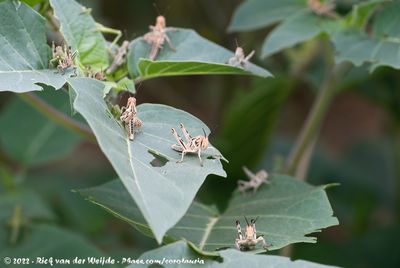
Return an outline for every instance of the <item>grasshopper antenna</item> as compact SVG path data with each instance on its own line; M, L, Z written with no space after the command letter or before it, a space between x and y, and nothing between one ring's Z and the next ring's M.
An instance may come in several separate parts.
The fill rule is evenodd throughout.
M156 10L156 12L159 14L157 15L162 15L156 3L154 2L153 1L153 5Z
M206 133L204 129L205 128L202 128L204 135L204 137L207 137Z
M156 10L159 16L160 15L165 17L168 13L170 10L170 6L167 6L167 7L164 13L161 13L160 10L155 2L153 2L153 5Z
M254 221L255 224L257 220L258 220L259 216L258 215Z
M248 220L245 215L244 217L247 224L248 226L249 224Z

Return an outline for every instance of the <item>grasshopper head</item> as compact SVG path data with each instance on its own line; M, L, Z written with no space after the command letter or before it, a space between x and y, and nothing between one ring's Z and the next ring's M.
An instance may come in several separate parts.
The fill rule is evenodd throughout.
M201 141L201 147L204 151L205 150L208 148L209 143L208 136L207 136L205 131L203 128L204 137Z
M157 15L156 22L156 27L161 28L165 28L166 26L166 21L164 16L160 15L158 17Z
M244 57L244 52L243 48L238 46L236 49L235 54L235 56L240 57Z
M129 97L127 103L127 107L131 107L136 106L136 98L134 97Z

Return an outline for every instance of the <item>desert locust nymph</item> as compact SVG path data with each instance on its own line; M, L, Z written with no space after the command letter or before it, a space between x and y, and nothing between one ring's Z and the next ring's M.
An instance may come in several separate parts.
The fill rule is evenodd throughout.
M77 76L76 71L77 67L74 64L74 58L76 57L77 51L72 52L71 46L66 46L68 45L64 44L64 47L60 46L55 46L54 41L52 44L52 58L50 61L50 66L55 67L56 67L59 73L64 74L65 74L65 72L68 68L72 67L73 71L73 75L71 76Z
M120 117L120 120L124 123L126 130L127 130L129 139L132 140L134 139L135 130L141 127L142 123L142 122L137 116L136 102L136 98L132 97L129 97L127 103L126 107L122 107L121 111L122 113Z
M246 70L247 70L249 63L249 61L253 56L255 52L254 50L250 52L247 56L245 56L244 51L242 47L237 46L236 50L235 51L235 55L228 60L228 64L235 67L240 67Z
M150 30L150 32L146 33L143 37L144 41L151 45L151 48L149 56L150 59L154 61L157 56L159 51L162 49L165 42L166 41L172 51L176 51L171 42L167 34L167 32L174 31L177 29L169 27L166 27L166 22L165 17L160 15L156 18L156 22L155 26L151 25L149 26Z
M197 137L192 137L185 128L183 124L181 122L180 126L183 134L185 138L185 142L178 134L177 132L173 127L172 129L172 133L178 143L171 146L173 150L180 152L181 152L181 160L177 163L183 162L183 159L186 153L197 153L200 161L201 166L203 166L203 162L201 158L201 152L207 149L209 144L208 137L203 128L204 137L203 135L195 136Z
M271 183L267 180L268 176L268 173L264 170L263 169L259 171L255 174L249 170L249 169L244 166L243 165L243 170L246 175L249 179L249 181L239 180L238 181L238 187L239 191L244 193L245 192L250 189L253 189L253 192L256 192L259 187L263 184L267 184Z
M246 221L245 233L243 237L243 235L241 230L241 226L239 220L236 221L237 233L237 237L235 241L235 247L239 250L243 251L250 250L254 249L258 243L261 243L263 248L266 249L271 246L271 244L267 244L265 240L262 235L261 235L257 237L256 228L255 224L257 220L257 218L255 219L251 219L250 224L248 221L246 217L244 217Z

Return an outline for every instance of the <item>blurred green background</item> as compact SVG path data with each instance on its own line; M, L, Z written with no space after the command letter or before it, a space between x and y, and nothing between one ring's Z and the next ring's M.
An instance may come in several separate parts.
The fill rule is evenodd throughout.
M332 104L322 127L307 177L308 182L315 185L338 182L341 186L328 189L331 204L341 224L317 234L318 244L296 244L293 249L293 257L342 267L400 267L400 197L400 77L398 71L381 67L371 75L366 68L361 67L351 71L341 84L341 91ZM84 243L86 252L101 252L108 256L127 256L136 257L157 245L153 240L145 237L126 224L89 203L71 190L93 186L115 178L116 174L95 143L91 143L48 120L21 99L10 93L0 93L0 252L5 252L18 245L25 232L33 232L44 236L72 234L77 236L71 243ZM205 122L213 132L210 139L231 163L225 166L230 179L222 180L210 176L200 190L198 198L204 202L214 204L223 209L238 180L245 178L240 166L245 165L255 170L262 168L279 172L282 161L287 155L307 115L322 77L321 59L314 62L304 76L293 84L289 73L295 62L301 61L303 48L316 41L311 42L261 61L255 56L254 61L274 73L275 78L261 79L231 76L189 76L153 79L142 84L136 97L139 103L164 103L190 112ZM168 25L195 29L203 36L231 50L236 48L235 38L247 53L253 49L259 51L264 37L270 29L237 34L227 34L226 29L233 12L241 0L156 1L157 9L153 6L153 1L80 1L92 9L93 16L102 24L122 30L127 40L143 35L159 13L166 15ZM36 94L69 115L69 99L67 94L48 90ZM16 204L22 204L22 223L19 235L14 238L9 223L18 209ZM355 1L341 1L343 10ZM36 243L47 243L39 239Z

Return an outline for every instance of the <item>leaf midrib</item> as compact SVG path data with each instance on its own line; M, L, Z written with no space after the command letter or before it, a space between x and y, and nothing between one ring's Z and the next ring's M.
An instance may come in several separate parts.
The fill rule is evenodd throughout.
M202 250L203 250L204 246L205 246L206 242L208 239L213 228L220 218L220 216L216 216L218 217L210 217L209 223L207 225L204 231L204 233L200 241L199 245L199 249Z

